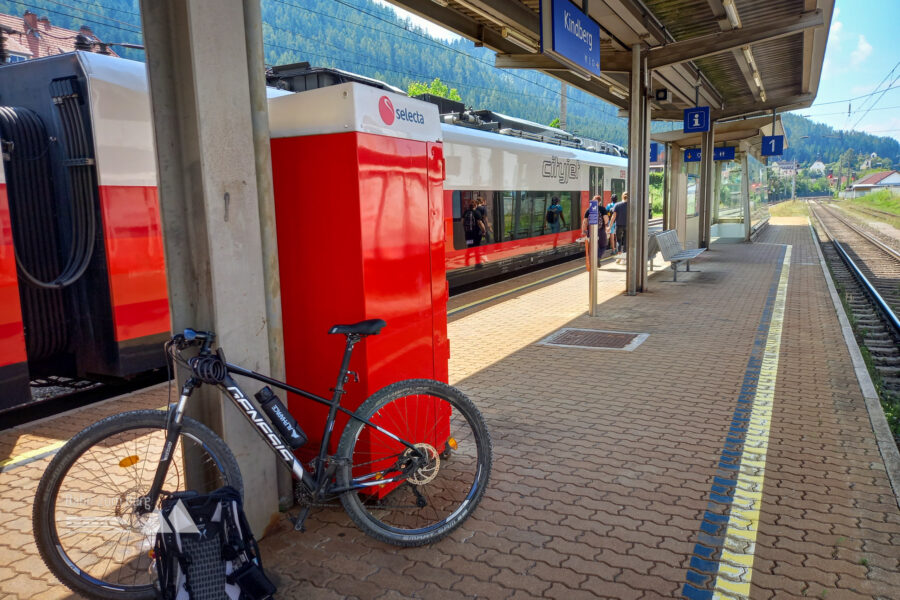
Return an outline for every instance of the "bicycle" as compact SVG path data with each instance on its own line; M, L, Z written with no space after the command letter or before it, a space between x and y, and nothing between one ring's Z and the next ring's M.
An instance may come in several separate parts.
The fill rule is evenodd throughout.
M150 554L158 525L158 507L162 499L187 487L206 492L228 484L243 492L241 474L233 454L224 441L203 424L183 414L193 391L204 384L216 386L241 410L270 447L292 471L305 504L295 520L295 529L302 529L311 507L338 498L355 525L377 540L401 546L417 546L435 542L457 528L476 508L490 479L492 443L481 413L463 393L447 384L425 379L406 380L384 387L364 401L355 412L339 405L345 384L357 375L348 369L354 345L368 335L378 334L386 322L376 319L349 325L336 325L328 332L347 336L343 359L331 400L226 361L221 346L214 352L215 333L188 329L169 340L165 349L172 362L189 370L177 403L171 403L166 411L144 410L127 412L105 418L80 432L60 449L38 484L33 511L34 533L41 556L53 574L73 591L110 600L141 600L155 597ZM292 452L291 440L252 403L231 375L244 376L330 407L317 456L305 468ZM327 453L338 411L350 416L334 455Z

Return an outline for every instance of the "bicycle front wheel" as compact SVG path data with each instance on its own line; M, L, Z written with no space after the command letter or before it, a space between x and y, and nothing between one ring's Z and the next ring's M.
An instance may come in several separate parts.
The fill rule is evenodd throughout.
M139 501L149 490L165 445L167 416L163 411L143 410L114 415L98 422L79 433L61 448L43 476L36 492L33 513L34 534L41 556L52 573L70 589L85 596L114 600L142 600L155 598L155 573L150 570L152 559L150 555L158 527L158 506L138 511ZM242 492L242 480L236 460L222 439L203 424L186 417L163 485L160 499L174 492L191 488L204 493L228 484Z
M345 429L338 450L339 469L337 479L339 489L351 488L341 495L342 504L353 521L365 532L378 540L401 546L417 546L437 541L458 527L474 510L484 493L489 479L492 459L492 443L482 416L471 400L455 388L433 380L407 380L390 385L377 392L361 405L356 413L383 430L375 428L353 418ZM395 437L410 443L415 450L397 441Z

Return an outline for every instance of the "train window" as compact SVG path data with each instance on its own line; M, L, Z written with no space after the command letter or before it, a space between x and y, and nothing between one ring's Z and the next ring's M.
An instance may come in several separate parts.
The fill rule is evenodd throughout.
M622 200L622 195L625 190L625 180L621 179L613 178L611 181L611 193L617 196L618 200Z
M591 166L589 173L589 198L592 198L596 195L602 195L604 190L604 168Z
M502 220L503 226L502 232L497 232L498 238L507 241L515 239L514 230L514 220L515 192L508 191L500 192L500 202L503 218Z
M479 198L484 199L485 205L486 220L489 225L488 232L493 228L494 236L490 236L484 243L491 243L499 239L500 234L497 230L497 207L495 201L495 193L490 191L465 191L455 190L452 197L453 247L457 250L466 249L467 246L463 224L463 216L470 204L474 206Z

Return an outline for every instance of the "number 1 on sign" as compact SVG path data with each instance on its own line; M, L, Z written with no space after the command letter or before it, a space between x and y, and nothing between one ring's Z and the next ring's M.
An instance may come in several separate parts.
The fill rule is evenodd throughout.
M776 149L776 144L774 139L771 139L770 142L770 148L772 153L774 153Z

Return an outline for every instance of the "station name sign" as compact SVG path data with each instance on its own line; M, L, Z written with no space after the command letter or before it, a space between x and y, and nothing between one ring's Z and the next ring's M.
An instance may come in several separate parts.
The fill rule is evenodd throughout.
M569 0L541 0L541 52L554 57L570 65L575 69L599 76L601 72L600 63L600 26L578 8Z

